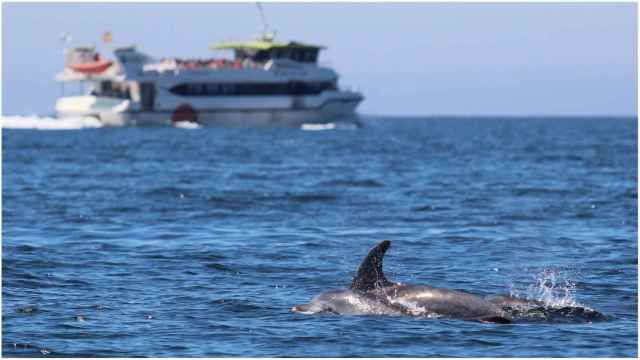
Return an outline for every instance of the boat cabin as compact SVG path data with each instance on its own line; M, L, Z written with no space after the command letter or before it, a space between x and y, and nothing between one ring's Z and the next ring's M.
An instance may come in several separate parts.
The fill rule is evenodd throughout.
M287 59L303 63L309 63L313 64L317 63L318 56L321 49L326 47L296 42L289 42L285 43L266 40L258 40L256 41L226 42L212 46L211 49L229 49L234 50L235 55L234 57L236 61L241 61L248 60L255 63L265 63L272 59Z

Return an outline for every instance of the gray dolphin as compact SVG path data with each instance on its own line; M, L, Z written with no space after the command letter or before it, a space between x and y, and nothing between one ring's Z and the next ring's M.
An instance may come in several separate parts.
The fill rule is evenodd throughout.
M291 311L305 314L328 313L351 315L396 315L431 316L497 323L510 323L512 318L502 310L502 302L508 300L503 298L492 301L466 292L435 288L425 285L410 285L390 282L383 273L383 258L391 243L386 239L372 248L360 265L357 273L348 289L332 290L316 296L310 303L294 306Z

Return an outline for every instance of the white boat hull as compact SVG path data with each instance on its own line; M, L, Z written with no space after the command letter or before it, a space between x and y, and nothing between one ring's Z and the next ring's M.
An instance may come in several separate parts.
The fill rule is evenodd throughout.
M304 124L325 124L335 122L357 122L356 108L362 99L354 96L326 98L321 102L315 100L307 101L305 106L283 108L269 107L261 108L255 104L241 108L233 108L222 106L209 109L195 108L196 116L190 120L200 126L211 127L289 127L299 128ZM115 127L128 126L175 126L175 110L168 110L160 109L149 111L138 110L124 102L120 104L114 103L107 107L86 106L85 104L103 104L103 101L78 101L77 97L73 102L85 106L69 106L70 98L61 98L56 106L58 117L78 117L91 116L95 117L105 126Z

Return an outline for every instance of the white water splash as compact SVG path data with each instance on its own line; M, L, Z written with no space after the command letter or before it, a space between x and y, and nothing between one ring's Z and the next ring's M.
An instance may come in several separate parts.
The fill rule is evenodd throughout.
M174 122L173 125L175 128L188 129L200 129L201 127L200 125L194 122L190 121L176 121L178 122Z
M310 131L316 131L331 130L336 129L336 124L334 123L320 124L314 124L308 123L310 124L302 124L301 129L301 130Z
M101 121L93 117L82 117L64 118L60 119L49 117L42 117L34 115L32 116L2 116L2 128L9 129L25 129L48 130L71 130L89 128L98 128L102 127Z
M337 121L323 124L319 124L309 123L301 125L300 129L306 131L314 131L337 130L354 130L358 129L358 124L351 121Z
M510 287L510 295L516 297L544 302L545 306L554 308L583 306L576 301L575 294L576 286L574 282L568 278L569 274L565 271L557 269L544 269L540 272L536 273L533 277L534 283L529 285L520 291L513 283Z

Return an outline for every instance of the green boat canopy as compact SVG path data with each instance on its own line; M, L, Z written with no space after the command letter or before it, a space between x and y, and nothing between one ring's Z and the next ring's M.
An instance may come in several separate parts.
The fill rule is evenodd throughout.
M278 42L259 40L253 41L235 41L223 42L215 45L211 45L209 49L215 50L220 49L261 50L282 49L286 48L309 49L325 49L326 47L317 45L307 44L296 42Z

